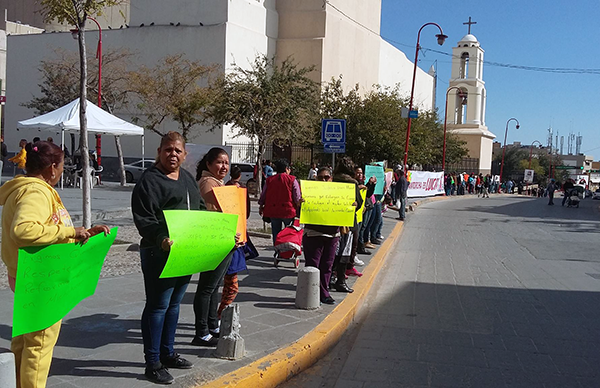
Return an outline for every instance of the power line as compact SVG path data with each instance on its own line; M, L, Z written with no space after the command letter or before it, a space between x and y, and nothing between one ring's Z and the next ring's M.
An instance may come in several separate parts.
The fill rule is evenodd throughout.
M483 63L488 66L500 67L504 68L539 72L565 74L585 74L600 75L600 69L590 68L570 68L548 67L527 66L490 61L485 61L484 59ZM329 6L336 10L345 17L368 31L393 44L409 48L414 49L415 45L409 45L383 36L378 32L371 29L345 13L327 0L324 0L323 7ZM429 51L456 59L461 59L458 56L442 51L421 46L421 50L425 52Z

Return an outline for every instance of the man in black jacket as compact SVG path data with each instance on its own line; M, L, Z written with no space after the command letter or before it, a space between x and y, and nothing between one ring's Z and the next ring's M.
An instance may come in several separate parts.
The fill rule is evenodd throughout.
M574 184L572 180L573 179L568 178L563 185L563 194L564 194L561 206L564 206L566 201L570 194L570 191L574 188Z
M405 211L407 195L407 191L409 184L406 178L405 174L403 170L400 169L396 172L397 176L397 180L396 184L394 188L394 199L399 212L398 220L404 221L405 217Z

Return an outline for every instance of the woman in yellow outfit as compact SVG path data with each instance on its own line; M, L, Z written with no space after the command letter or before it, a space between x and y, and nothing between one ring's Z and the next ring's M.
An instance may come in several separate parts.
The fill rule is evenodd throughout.
M2 233L1 256L8 269L8 278L11 289L15 290L19 248L29 246L73 242L77 240L85 242L89 237L102 232L106 234L110 231L107 226L101 225L88 229L81 227L74 227L70 217L58 194L52 187L58 183L64 167L64 153L58 146L44 141L39 141L33 144L26 144L27 159L25 166L28 175L19 175L6 183L0 189L0 206L3 206L2 215ZM21 388L45 388L54 348L60 330L61 320L46 329L13 337L11 345L11 349L15 356L17 379L17 386Z
M20 145L21 149L14 157L7 159L17 165L19 169L23 170L25 169L26 161L26 150L27 140L22 138L19 144Z

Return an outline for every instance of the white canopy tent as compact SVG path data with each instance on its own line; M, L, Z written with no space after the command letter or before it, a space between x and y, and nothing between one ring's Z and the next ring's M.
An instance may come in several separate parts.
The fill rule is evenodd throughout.
M79 109L80 105L80 99L77 99L68 104L51 112L26 120L20 121L16 124L18 129L25 129L61 131L61 144L65 145L64 132L79 133L80 129ZM118 136L141 136L142 156L142 160L144 160L144 129L119 118L107 112L89 101L87 101L86 111L87 123L87 130L91 133L97 133Z

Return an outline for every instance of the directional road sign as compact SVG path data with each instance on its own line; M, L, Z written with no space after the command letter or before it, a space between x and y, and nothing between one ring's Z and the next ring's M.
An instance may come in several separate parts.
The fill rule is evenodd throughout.
M345 148L345 144L344 144L325 143L324 146L324 152L327 153L344 153L346 152Z

